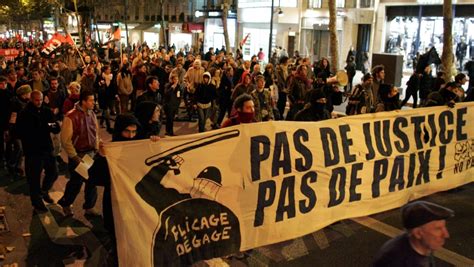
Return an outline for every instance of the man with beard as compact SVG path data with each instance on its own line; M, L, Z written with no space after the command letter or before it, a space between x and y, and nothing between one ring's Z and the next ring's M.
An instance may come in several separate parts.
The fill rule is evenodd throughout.
M56 77L52 76L50 79L50 89L44 92L44 103L49 107L53 114L55 121L62 121L64 115L63 112L63 106L66 99L66 95L63 91L59 89L59 81ZM61 143L59 131L56 133L52 133L51 138L53 141L54 153L59 164L61 168L65 168L65 164L60 155L61 149Z
M295 121L317 121L326 120L331 118L331 114L329 112L326 108L326 98L324 92L320 89L312 89L308 94L309 103L306 104L304 108L295 115Z
M35 210L40 213L48 211L42 200L50 204L54 202L49 195L48 192L52 187L58 176L58 170L55 156L53 143L50 134L58 134L60 131L59 121L55 117L51 109L43 105L43 93L34 90L31 94L31 100L19 115L17 121L17 133L21 140L25 158L25 169L29 184L31 202ZM41 186L41 174L44 168L45 175Z

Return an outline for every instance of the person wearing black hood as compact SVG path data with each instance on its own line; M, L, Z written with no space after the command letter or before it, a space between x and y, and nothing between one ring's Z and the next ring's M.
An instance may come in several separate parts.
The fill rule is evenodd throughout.
M455 82L448 82L445 87L440 89L441 90L430 93L424 106L426 107L441 106L447 105L452 108L455 104L455 102L458 96L456 95L457 86Z
M324 93L321 89L312 89L308 94L309 103L307 103L303 109L298 112L295 116L295 121L317 121L326 120L331 118L331 114L326 108L326 97Z
M161 127L160 119L161 107L157 103L150 101L143 101L138 104L136 108L134 113L136 117L140 123L141 127L139 127L137 135L137 139L143 139L152 138L152 140L159 139L159 135Z
M397 88L391 84L380 84L379 90L378 91L381 102L377 104L376 111L374 112L391 111L396 110L401 108L399 97L399 93Z
M211 109L212 101L217 98L217 93L215 85L211 83L211 75L208 71L203 74L203 83L199 84L196 89L194 96L197 107L198 113L198 126L199 132L204 132L207 119L211 116Z
M89 172L90 182L98 186L104 186L103 201L102 205L104 222L104 227L109 233L114 244L115 244L115 231L112 206L111 189L111 180L110 173L106 159L106 155L102 146L101 146L92 166L88 171ZM140 124L136 117L130 114L125 114L121 115L118 115L116 119L112 136L112 142L127 141L137 140L137 131L140 125Z

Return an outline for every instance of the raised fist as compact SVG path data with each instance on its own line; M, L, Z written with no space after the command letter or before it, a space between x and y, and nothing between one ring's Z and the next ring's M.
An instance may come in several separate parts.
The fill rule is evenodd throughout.
M169 158L164 162L168 165L171 170L174 170L174 172L176 175L180 173L179 168L180 170L180 166L184 163L184 159L182 158L178 155L175 155L170 158Z

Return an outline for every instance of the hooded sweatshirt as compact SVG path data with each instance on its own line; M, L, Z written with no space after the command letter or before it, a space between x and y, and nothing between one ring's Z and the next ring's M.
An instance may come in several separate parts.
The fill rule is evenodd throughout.
M210 107L211 101L212 101L217 98L217 91L215 86L211 82L211 76L209 72L205 72L202 77L207 77L209 78L207 82L208 83L205 83L203 78L203 83L199 84L196 90L195 95L195 100L198 106L207 105ZM209 108L207 107L200 107L203 108Z

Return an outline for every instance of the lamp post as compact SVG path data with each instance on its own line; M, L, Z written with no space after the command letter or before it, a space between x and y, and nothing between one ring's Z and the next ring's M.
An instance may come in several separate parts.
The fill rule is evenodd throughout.
M272 42L273 28L273 24L274 6L274 0L272 0L271 3L271 7L270 12L271 10L270 25L270 32L269 39L268 56L268 62L270 62L272 50Z

